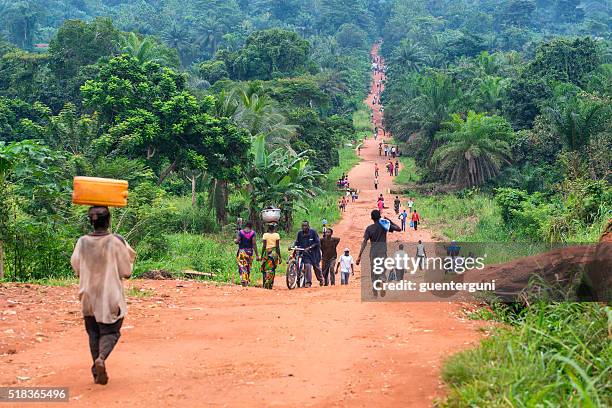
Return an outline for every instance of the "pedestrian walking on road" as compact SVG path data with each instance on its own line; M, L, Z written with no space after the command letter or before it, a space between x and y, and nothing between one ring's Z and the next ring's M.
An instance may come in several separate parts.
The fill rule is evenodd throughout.
M377 176L376 178L375 176L374 181L374 185L376 191L378 188L379 181Z
M395 161L394 172L395 176L398 176L399 172L399 161L397 160Z
M248 221L243 229L239 230L234 241L238 246L238 248L236 256L241 285L246 287L250 282L250 277L253 260L253 256L255 253L255 259L259 261L259 256L256 241L256 234L252 227L252 223Z
M322 264L322 271L324 282L324 286L335 285L335 265L337 257L337 247L341 239L333 236L333 229L328 228L321 242Z
M398 218L400 219L401 223L401 230L402 232L406 231L406 221L408 217L408 215L406 211L406 209L404 209L402 213L400 213Z
M264 233L262 237L262 247L261 270L263 278L263 288L272 290L275 277L276 268L282 261L280 246L280 236L276 230L276 223L270 223L268 226L268 232Z
M349 252L349 248L345 248L344 253L340 258L337 265L337 269L340 268L341 278L341 285L348 285L349 279L349 275L351 272L354 277L354 264L353 259Z
M421 240L419 240L417 245L416 256L417 260L417 264L420 270L422 270L425 263L426 254L425 247Z
M107 385L108 379L106 368L106 360L116 345L121 335L120 331L127 309L127 305L121 279L131 277L136 254L123 237L109 232L111 216L108 208L96 206L89 209L88 218L95 231L78 239L71 257L71 265L79 280L79 297L81 304L85 327L89 338L89 345L93 363L91 370L95 384Z
M385 295L385 291L376 289L375 283L379 281L385 282L386 276L384 271L380 274L375 270L374 265L375 258L387 258L387 232L398 232L402 230L399 226L387 219L383 219L379 210L372 210L371 217L373 223L366 228L359 254L355 263L359 265L361 261L361 257L368 243L371 242L370 255L370 265L372 288L373 296L377 297L380 292L381 297Z
M400 200L398 196L396 196L394 202L394 210L396 214L399 214L400 208L400 204L401 204Z
M416 231L418 227L418 223L420 222L420 217L416 209L413 211L411 219L413 225L412 225L415 231Z
M308 288L312 286L312 270L314 269L316 277L318 280L321 286L323 286L323 280L320 266L321 254L319 237L316 231L311 228L308 221L303 221L301 230L298 232L294 246L299 247L304 249L302 261L304 269L304 286Z

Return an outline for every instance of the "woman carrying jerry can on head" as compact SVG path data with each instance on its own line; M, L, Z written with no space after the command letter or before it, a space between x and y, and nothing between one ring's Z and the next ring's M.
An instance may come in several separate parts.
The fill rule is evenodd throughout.
M114 180L79 178L75 178L75 186L73 196L73 203L94 205L88 210L88 217L94 231L80 238L77 242L70 262L79 280L79 298L81 302L85 326L89 339L90 352L93 360L92 373L95 383L105 385L108 381L106 361L121 336L120 331L127 309L121 279L131 276L136 253L122 237L109 231L111 220L111 214L108 207L100 204L108 203L115 206L122 206L126 204L127 194L127 182L119 182ZM88 194L88 189L94 192Z

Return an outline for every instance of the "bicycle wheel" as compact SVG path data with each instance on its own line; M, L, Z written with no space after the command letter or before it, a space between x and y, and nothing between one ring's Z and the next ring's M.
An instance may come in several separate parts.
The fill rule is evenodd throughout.
M305 283L305 276L303 266L303 264L302 264L297 268L297 287L302 288L304 287Z
M288 262L287 268L286 279L287 287L291 290L296 288L298 283L298 279L297 264L294 260L292 260Z

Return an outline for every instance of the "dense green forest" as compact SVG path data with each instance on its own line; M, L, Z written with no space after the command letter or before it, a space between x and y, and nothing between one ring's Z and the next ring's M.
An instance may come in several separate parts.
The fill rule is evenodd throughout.
M610 1L363 1L152 1L81 1L2 1L0 9L3 30L0 44L0 123L2 202L2 237L8 273L19 280L67 271L66 254L84 225L82 211L69 205L70 180L75 174L127 178L131 185L131 206L120 211L117 229L140 246L145 259L168 250L167 233L217 231L236 217L253 218L265 201L285 208L283 224L287 232L293 227L293 213L304 208L305 198L320 194L322 177L340 163L339 149L369 127L364 121L355 128L368 83L368 52L371 42L381 37L390 75L384 97L386 125L416 161L421 186L492 196L512 239L558 241L595 239L610 214L611 90Z
M358 26L350 22L356 10L372 15L361 3L323 4L318 17L307 12L307 3L256 2L92 2L2 2L3 35L0 64L0 169L3 199L0 223L7 275L23 280L68 272L67 256L74 240L86 227L83 211L69 205L71 176L92 175L126 179L131 183L130 207L117 213L115 228L137 246L141 260L170 256L168 234L180 232L213 233L238 217L251 218L267 203L284 209L283 225L288 232L293 227L292 214L322 189L320 181L331 168L340 164L339 148L356 137L353 114L363 107L369 76L368 50L375 35L375 23L368 17ZM215 259L197 262L200 268L217 269L225 260L219 254ZM320 205L336 207L323 198Z
M502 220L513 239L555 242L596 240L611 212L612 92L612 51L609 40L610 7L604 2L555 1L455 2L444 7L444 2L405 2L398 2L389 10L383 32L385 54L390 62L388 87L383 97L386 124L398 140L406 143L406 150L417 162L421 183L434 190L448 183L459 189L471 189L471 197L480 190L494 195ZM478 239L499 239L498 230L489 237L480 235Z

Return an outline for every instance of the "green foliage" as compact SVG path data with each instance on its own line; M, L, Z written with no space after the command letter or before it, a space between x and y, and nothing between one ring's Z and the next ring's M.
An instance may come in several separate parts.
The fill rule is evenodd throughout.
M556 39L539 46L534 59L527 68L530 76L571 83L579 86L583 85L583 78L600 64L600 53L598 44L591 38L585 37L572 40L566 39Z
M75 77L82 66L94 64L102 57L112 56L118 53L121 36L120 32L114 27L110 19L106 18L99 18L89 23L78 20L69 20L63 23L49 44L49 52L51 56L52 69L59 78L68 79Z
M268 80L278 76L294 75L306 71L306 65L310 44L296 33L276 28L267 30L257 31L248 37L243 48L236 52L230 52L222 51L217 54L217 59L224 61L232 79L248 80L257 79Z
M121 52L129 55L137 59L142 65L146 62L155 62L161 65L176 68L179 66L178 54L175 50L162 45L151 37L140 38L135 32L130 32L121 36Z
M463 186L473 186L482 184L486 181L498 175L502 166L510 162L511 155L510 142L513 136L513 132L509 124L504 118L497 116L488 116L470 111L464 121L459 115L453 115L452 120L445 125L446 130L439 133L436 137L447 142L436 149L432 157L432 162L436 166L437 170L446 174L450 182Z
M455 355L445 364L443 376L451 388L448 396L440 405L445 407L474 406L504 407L509 406L542 406L547 405L581 407L602 407L611 405L612 385L609 374L609 363L612 351L608 337L611 313L609 308L595 303L564 303L560 304L535 304L513 319L514 325L496 329L494 336L484 340L479 348Z
M322 175L311 167L306 156L308 151L293 155L285 149L279 148L268 154L265 149L265 141L263 137L258 137L254 143L255 157L255 165L251 172L250 214L252 218L264 208L270 206L281 209L284 217L282 224L288 232L293 226L293 212L295 208L299 208L310 197L316 196L320 191L315 182Z
M356 24L346 23L342 24L335 35L336 41L340 47L345 48L355 48L360 49L364 47L366 43L366 32L359 28Z
M220 80L227 79L229 78L229 74L226 65L224 61L215 60L213 61L209 61L203 62L197 65L197 75L201 78L206 81L211 85L215 83Z

